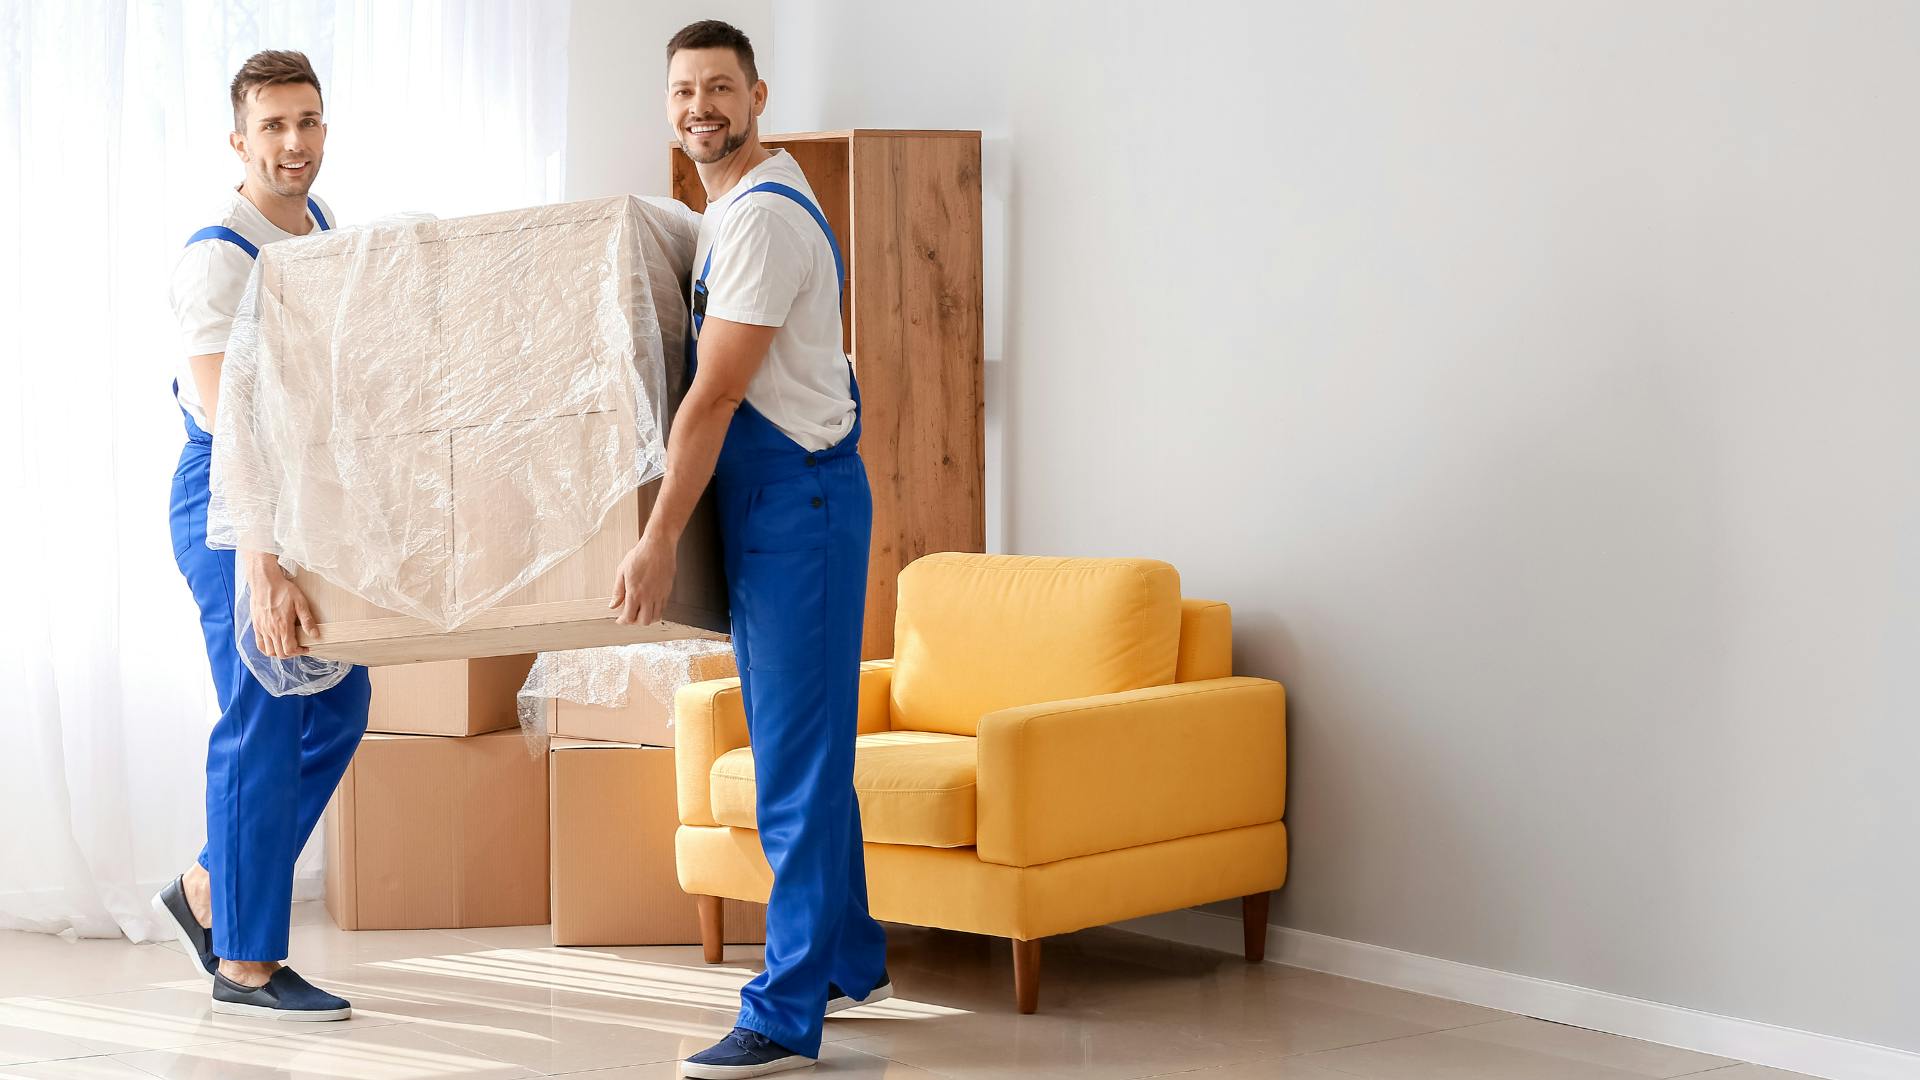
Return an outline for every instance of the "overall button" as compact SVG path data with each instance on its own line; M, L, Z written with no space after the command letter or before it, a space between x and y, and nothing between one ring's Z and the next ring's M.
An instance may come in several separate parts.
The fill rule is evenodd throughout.
M806 465L810 467L817 467L818 463L816 456L810 453L805 458Z
M811 501L812 508L819 508L823 506L823 500L819 497L814 497Z

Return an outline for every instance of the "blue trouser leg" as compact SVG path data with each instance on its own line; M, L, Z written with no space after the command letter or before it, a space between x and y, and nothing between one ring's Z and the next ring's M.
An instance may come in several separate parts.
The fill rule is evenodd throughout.
M759 836L775 878L769 902L764 971L743 990L739 1024L807 1056L818 1056L829 980L862 997L878 982L885 966L885 933L867 912L857 804L852 783L860 656L872 502L863 466L853 455L769 483L719 483L722 530L756 780Z
M297 802L294 844L296 855L303 849L320 820L365 731L371 687L365 669L356 669L333 690L360 685L358 692L324 693L307 698L308 708L303 718L299 754L299 794ZM198 860L202 866L211 869L207 848L203 848Z
M839 926L839 937L834 948L831 981L856 999L863 998L879 985L885 974L886 937L882 926L871 917L868 906L862 830L857 798L851 806L849 830L848 878L844 913Z
M173 482L171 521L175 558L198 607L221 714L210 735L207 763L207 844L199 858L210 874L215 953L226 960L268 962L286 959L294 863L325 808L366 727L370 685L365 669L356 669L332 689L313 696L277 698L267 693L240 659L234 640L235 553L205 547L206 512L209 499L210 449L190 441Z

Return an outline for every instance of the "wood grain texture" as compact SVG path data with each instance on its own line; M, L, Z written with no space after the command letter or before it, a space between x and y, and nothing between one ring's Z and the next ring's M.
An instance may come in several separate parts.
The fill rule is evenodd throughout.
M1017 1009L1023 1015L1033 1015L1038 1009L1041 962L1041 941L1014 939L1013 946Z
M763 136L763 143L779 142L788 143L803 141L846 141L858 137L885 137L948 138L979 141L979 132L970 130L944 129L843 129L828 131L802 132L785 132L775 135Z
M852 142L855 287L853 353L865 403L863 450L874 492L875 518L864 657L892 656L898 572L928 552L984 550L984 423L980 164L978 139L855 136Z
M708 965L716 965L723 962L725 934L723 898L699 894L695 898L703 948L703 958Z
M696 165L675 145L669 152L671 175L670 194L696 212L704 214L707 207L707 199L704 187L699 178Z
M1269 891L1243 897L1243 910L1244 956L1249 963L1260 963L1264 961L1271 896Z

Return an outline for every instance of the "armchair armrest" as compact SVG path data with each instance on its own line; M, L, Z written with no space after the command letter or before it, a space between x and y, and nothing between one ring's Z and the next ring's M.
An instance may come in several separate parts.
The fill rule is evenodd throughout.
M679 819L682 824L713 826L718 824L712 813L711 774L714 764L722 755L750 745L740 678L731 678L690 684L678 690L675 700L675 764ZM858 730L862 733L888 730L891 726L890 709L891 660L863 663L860 676Z
M1285 790L1285 697L1282 685L1266 680L1232 677L1007 709L984 716L978 728L978 854L983 861L1012 866L1026 866L1279 820L1283 817Z

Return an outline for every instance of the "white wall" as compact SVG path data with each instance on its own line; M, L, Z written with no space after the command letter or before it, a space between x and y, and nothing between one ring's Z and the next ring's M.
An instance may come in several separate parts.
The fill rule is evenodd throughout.
M621 194L666 195L670 193L669 149L674 136L665 117L666 43L680 28L700 19L722 19L738 27L752 40L761 77L774 80L773 0L572 0L570 15L568 136L565 189L567 199L596 198Z
M776 9L775 115L787 128L961 126L987 131L989 227L990 410L1004 428L1005 466L991 473L1001 544L1018 552L1155 555L1179 566L1189 593L1235 603L1239 669L1285 679L1291 689L1293 877L1275 913L1282 925L1719 1013L1920 1050L1919 729L1912 676L1920 659L1920 440L1909 417L1920 394L1920 126L1920 7L1897 3L1289 3L990 3L955 6L785 0Z

